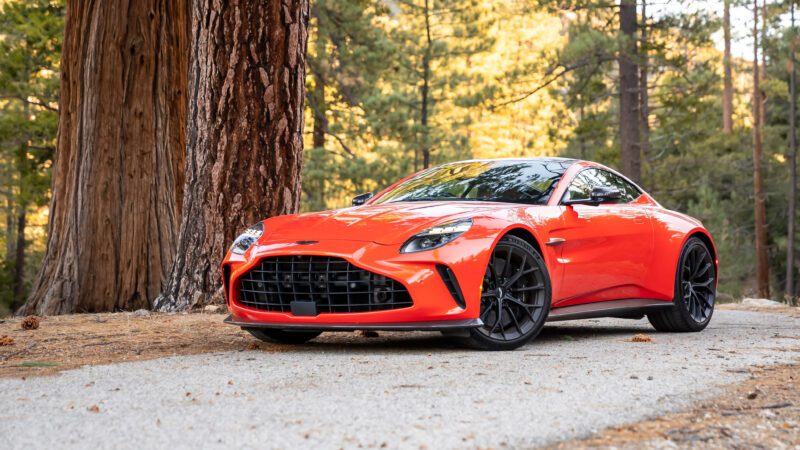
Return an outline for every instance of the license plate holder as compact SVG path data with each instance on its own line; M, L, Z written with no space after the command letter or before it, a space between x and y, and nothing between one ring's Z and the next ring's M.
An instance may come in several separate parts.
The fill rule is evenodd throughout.
M297 316L317 316L318 314L316 302L312 301L291 301L290 306L292 315Z

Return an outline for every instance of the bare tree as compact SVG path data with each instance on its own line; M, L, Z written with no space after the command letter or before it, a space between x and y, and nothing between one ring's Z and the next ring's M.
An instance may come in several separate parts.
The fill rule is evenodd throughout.
M787 302L795 305L797 294L794 290L795 258L795 236L797 193L797 166L796 162L797 150L796 111L796 43L797 39L795 27L795 9L794 0L791 1L791 21L790 62L791 66L790 77L790 104L789 121L790 145L788 159L790 171L789 202L788 208L786 278L784 294Z
M649 57L648 50L649 46L648 37L647 6L647 0L641 0L641 25L639 53L640 59L640 101L639 110L641 117L640 153L647 164L649 179L651 189L654 181L651 157L649 114L650 116L648 83Z
M125 309L148 308L160 292L173 259L181 207L185 142L186 86L188 62L188 0L155 0L151 2L125 2L114 0L95 2L76 0L68 2L61 66L61 91L58 139L53 173L48 242L42 268L31 294L20 312L47 314Z
M190 102L187 129L187 165L183 215L176 259L166 287L155 307L164 310L181 309L213 301L221 295L220 263L230 243L245 227L266 217L295 212L299 203L303 142L303 111L309 6L308 0L257 1L235 0L224 2L197 0L193 4L189 89Z

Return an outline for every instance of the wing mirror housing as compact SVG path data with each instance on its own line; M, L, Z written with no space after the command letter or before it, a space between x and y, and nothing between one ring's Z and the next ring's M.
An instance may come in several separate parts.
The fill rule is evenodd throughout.
M352 206L359 206L364 204L371 199L374 195L372 192L368 192L355 196L352 200Z
M586 199L580 199L568 200L564 203L567 205L574 205L579 204L596 206L605 203L614 203L622 197L621 193L618 188L599 186L593 188L590 195L590 198Z

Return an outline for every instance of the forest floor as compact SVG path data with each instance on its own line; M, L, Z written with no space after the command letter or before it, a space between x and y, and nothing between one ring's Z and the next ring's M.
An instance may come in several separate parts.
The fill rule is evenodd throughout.
M588 428L564 432L564 437L578 440L541 439L515 441L511 435L498 442L469 436L459 443L467 447L503 447L551 445L553 449L582 448L756 448L798 448L800 444L800 334L800 310L789 308L755 308L738 305L721 305L719 322L701 335L710 340L720 339L720 344L708 348L710 355L702 363L703 371L714 365L720 369L705 376L723 381L733 375L738 382L719 385L714 396L707 393L718 383L699 378L697 401L681 400L669 408L648 406L648 394L636 391L640 404L630 406L638 412L634 421L623 417L591 422L592 413L614 414L612 404L608 411L587 411ZM0 379L32 380L60 373L77 374L76 368L150 360L173 356L209 354L221 355L242 354L229 364L254 364L252 354L259 360L272 354L274 363L299 356L311 361L333 357L351 360L371 355L379 359L402 358L424 355L426 345L446 359L487 360L489 353L465 352L440 340L399 341L404 335L383 333L377 339L353 332L323 337L319 346L288 347L259 342L235 327L222 324L223 314L180 314L117 313L64 316L42 318L36 330L21 330L21 318L6 319L0 323ZM589 326L548 326L541 340L517 353L521 358L496 357L496 364L516 370L543 355L565 374L587 372L574 382L577 390L583 389L591 372L611 372L615 369L603 369L604 362L581 362L597 352L600 344L610 353L631 351L619 337L646 329L646 323L624 328L605 327L605 322L589 321ZM651 334L657 346L639 347L673 361L662 367L686 377L686 359L676 359L672 347L691 342L692 335ZM763 317L794 317L770 330ZM620 363L622 373L647 371L647 368ZM757 349L759 363L741 359ZM0 421L20 417L0 409ZM543 384L547 376L541 380L525 381L526 388ZM105 408L114 408L112 399L96 401ZM637 383L640 378L631 374L630 380L619 380L620 384ZM194 360L181 360L181 367L191 369ZM8 397L32 398L27 390ZM43 396L69 395L66 388ZM410 383L406 385L424 391L424 383ZM729 341L738 335L750 338L739 343ZM653 371L659 380L674 376ZM632 387L616 387L630 394ZM661 392L659 403L670 396ZM425 440L418 436L407 443ZM759 320L749 325L750 316ZM203 388L191 389L199 395ZM743 311L772 314L748 314ZM470 374L468 364L462 370ZM87 388L95 382L87 379ZM453 369L442 374L448 377Z

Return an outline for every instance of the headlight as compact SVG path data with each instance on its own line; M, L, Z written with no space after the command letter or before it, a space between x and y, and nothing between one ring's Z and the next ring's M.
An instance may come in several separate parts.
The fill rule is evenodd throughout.
M236 238L231 248L231 252L240 255L244 254L263 234L263 224L260 222L249 227L240 235Z
M402 253L410 253L429 250L438 248L454 240L469 229L473 223L472 219L466 218L443 224L433 227L415 235L405 242L399 251Z

